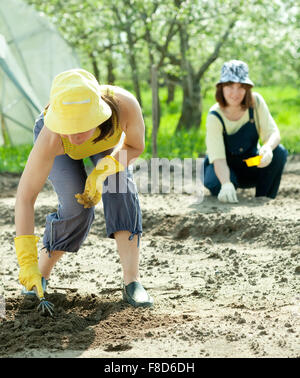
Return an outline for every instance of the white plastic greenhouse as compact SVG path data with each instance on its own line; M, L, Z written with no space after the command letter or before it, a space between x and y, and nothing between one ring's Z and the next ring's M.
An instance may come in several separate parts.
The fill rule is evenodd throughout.
M21 0L12 0L8 1L0 0L0 123L1 127L0 138L0 145L7 143L15 145L27 143L32 143L33 139L32 131L35 119L48 102L51 83L55 75L62 71L80 66L79 61L74 51L66 42L55 28L47 19Z

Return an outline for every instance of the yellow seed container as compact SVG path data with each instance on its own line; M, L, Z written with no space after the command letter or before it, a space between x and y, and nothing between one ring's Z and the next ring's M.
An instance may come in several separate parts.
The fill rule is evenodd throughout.
M251 157L247 159L243 160L244 161L245 161L248 167L250 167L259 165L262 158L262 156L260 155L256 155L258 156Z

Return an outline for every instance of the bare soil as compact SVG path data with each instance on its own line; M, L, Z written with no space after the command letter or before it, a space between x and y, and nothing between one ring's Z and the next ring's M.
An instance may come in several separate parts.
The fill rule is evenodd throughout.
M102 204L97 205L95 224L78 254L66 253L53 270L46 296L56 306L53 319L36 311L37 299L22 296L14 247L14 202L19 175L0 174L0 294L5 301L5 316L0 319L0 357L203 357L300 357L300 156L290 156L285 170L278 196L275 200L254 197L254 189L238 190L239 204L221 204L207 193L201 203L191 194L140 194L144 232L141 242L141 281L156 301L153 309L133 308L122 301L121 289L122 273L114 240L106 238ZM46 214L56 210L57 200L51 186L47 183L36 201L36 234L42 237Z

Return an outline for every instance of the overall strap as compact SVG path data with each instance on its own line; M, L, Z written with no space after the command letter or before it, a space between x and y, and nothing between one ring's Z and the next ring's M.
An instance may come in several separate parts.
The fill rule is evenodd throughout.
M222 125L223 129L223 134L226 134L226 131L224 122L221 116L218 112L214 111L210 111L209 114L212 114L216 116L220 121Z
M254 109L251 107L249 107L249 119L251 123L254 123L255 122L254 117Z

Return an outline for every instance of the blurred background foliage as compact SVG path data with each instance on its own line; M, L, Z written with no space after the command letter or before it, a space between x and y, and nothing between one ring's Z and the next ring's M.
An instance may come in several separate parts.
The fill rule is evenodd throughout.
M151 157L152 152L151 147L152 112L151 103L151 67L155 66L158 72L159 90L159 112L158 153L160 157L197 157L205 152L205 124L206 114L215 101L214 96L215 84L219 77L222 64L227 60L238 59L246 61L249 66L251 79L255 82L255 90L263 95L275 120L280 128L283 142L291 153L300 153L299 133L300 109L299 87L300 83L300 4L292 0L116 0L112 1L94 0L24 0L40 12L41 16L49 18L69 44L74 47L79 56L82 67L92 72L100 82L123 86L134 93L142 106L146 125L146 148L142 157Z

